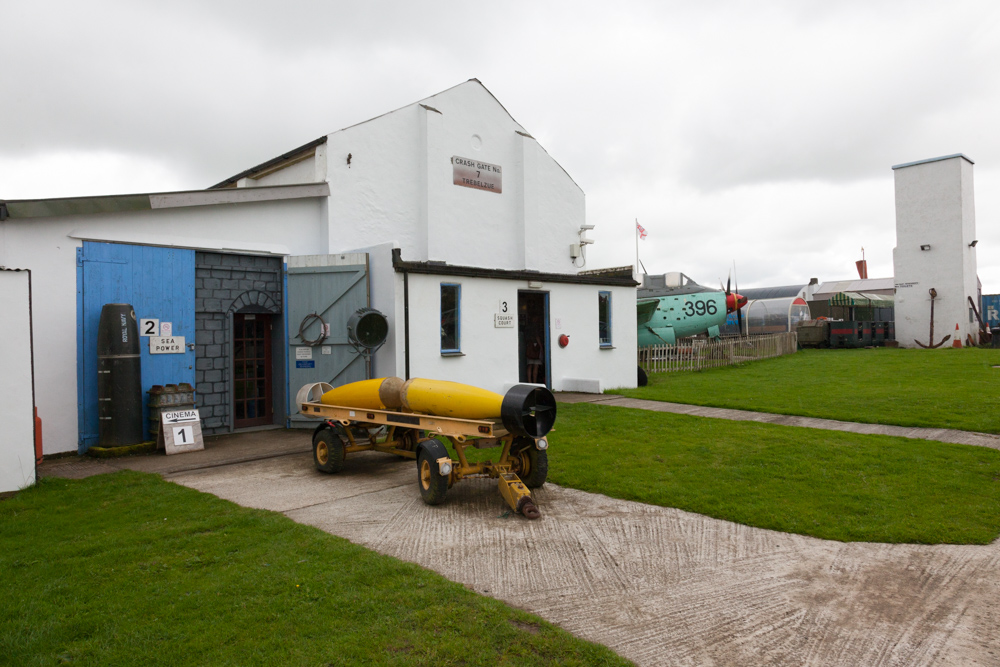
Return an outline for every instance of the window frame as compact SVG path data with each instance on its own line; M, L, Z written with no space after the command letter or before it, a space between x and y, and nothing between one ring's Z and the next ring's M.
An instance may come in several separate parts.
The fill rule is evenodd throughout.
M598 293L598 339L600 348L612 348L613 344L612 325L613 321L612 314L612 292L609 290L600 290ZM602 308L602 297L606 295L607 310L606 315L607 319L606 326L607 335L606 339L601 337L603 323L601 310Z
M440 353L443 355L452 355L461 354L461 283L450 283L442 282L439 286L439 322L441 326L441 334L439 343L440 347ZM446 288L454 288L455 294L454 322L455 326L454 340L456 348L445 348L444 321L444 301Z

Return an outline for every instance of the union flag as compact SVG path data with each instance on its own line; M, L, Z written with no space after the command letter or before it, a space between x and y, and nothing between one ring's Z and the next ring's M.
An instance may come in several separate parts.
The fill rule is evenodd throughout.
M647 233L645 229L637 222L636 223L636 228L638 232L640 240L641 239L645 239L647 235Z

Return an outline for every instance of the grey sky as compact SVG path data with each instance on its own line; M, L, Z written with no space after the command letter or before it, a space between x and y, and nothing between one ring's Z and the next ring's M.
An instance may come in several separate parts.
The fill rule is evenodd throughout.
M974 159L979 271L986 293L1000 292L1000 78L1000 6L993 2L581 2L525 3L299 2L54 2L7 0L0 5L0 21L5 27L0 56L0 196L7 199L203 188L316 137L421 99L473 77L479 78L585 190L594 244L588 251L588 268L629 264L635 261L634 221L637 217L650 234L640 245L641 260L651 272L681 270L707 285L723 280L735 260L741 287L851 278L864 245L872 277L891 276L895 233L892 164L961 152Z

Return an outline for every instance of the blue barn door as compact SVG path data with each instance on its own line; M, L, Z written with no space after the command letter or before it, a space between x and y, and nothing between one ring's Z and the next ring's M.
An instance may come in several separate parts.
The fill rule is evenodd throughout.
M78 315L78 392L79 452L83 453L98 442L99 434L97 388L97 333L102 306L108 303L127 303L133 306L137 319L150 318L173 324L172 336L183 336L186 343L195 343L195 252L190 250L85 241L77 253ZM148 389L155 384L195 383L195 355L192 344L181 354L149 354L149 338L143 336L140 341L144 431L148 434Z

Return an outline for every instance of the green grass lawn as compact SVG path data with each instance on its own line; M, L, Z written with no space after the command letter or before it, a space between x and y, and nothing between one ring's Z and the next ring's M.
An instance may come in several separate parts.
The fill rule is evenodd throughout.
M80 480L47 479L0 504L0 663L12 665L465 665L530 664L613 665L630 664L604 647L584 642L538 618L471 591L421 567L385 557L274 513L249 509L141 473L123 472Z
M704 418L590 404L560 404L556 429L549 434L549 482L622 499L677 508L748 525L842 541L987 544L1000 535L1000 450L919 440Z
M1000 434L1000 367L1000 349L970 349L920 350L876 348L852 350L804 350L784 357L706 371L651 374L649 386L643 388L612 390L608 392L636 398L870 423L948 428Z

